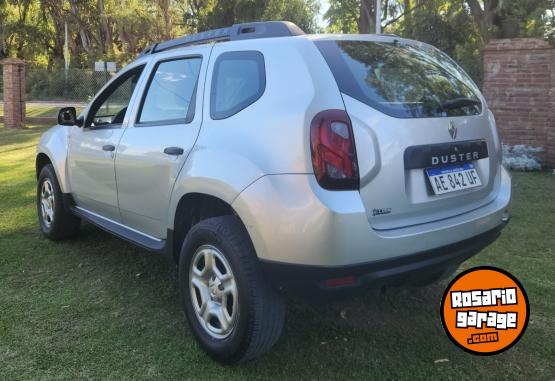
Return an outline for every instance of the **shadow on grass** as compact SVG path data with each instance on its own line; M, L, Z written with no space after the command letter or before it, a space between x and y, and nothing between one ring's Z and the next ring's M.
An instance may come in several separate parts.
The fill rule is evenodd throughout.
M423 288L391 288L383 295L372 291L351 300L337 301L315 306L296 299L288 299L288 316L283 336L272 351L260 359L233 367L225 367L213 362L199 349L185 323L179 300L175 268L158 256L150 254L87 224L75 239L62 242L50 242L42 237L34 220L26 219L23 227L2 236L0 243L0 273L2 316L6 334L3 340L10 350L25 353L43 369L68 378L85 372L92 378L154 378L177 379L193 375L225 380L244 379L412 379L487 378L494 374L502 378L531 378L548 375L553 367L548 359L553 352L546 339L554 332L547 324L541 325L540 304L533 305L535 315L523 340L507 353L487 358L472 356L459 350L444 336L439 317L439 303L446 282ZM517 243L510 240L512 235L524 235L525 206L515 208L516 218L498 242L469 262L469 266L491 261L511 270L520 264ZM535 286L530 281L527 285L532 301L543 296L546 301L553 288L545 283ZM45 374L29 368L26 378L35 378ZM10 364L20 364L11 375L20 374L22 364L11 359ZM527 260L527 266L534 270L534 263ZM542 308L549 309L552 303L545 302ZM543 238L544 246L553 238ZM537 256L544 251L534 249ZM541 233L550 231L541 226ZM24 203L32 201L26 195ZM549 269L549 261L543 267Z
M51 126L31 126L21 129L8 129L2 126L0 129L0 153L27 148L36 145L36 138ZM12 147L10 146L17 144L17 147Z
M387 336L410 336L412 328L416 322L429 319L436 320L437 310L437 298L441 296L441 287L434 286L429 288L401 289L392 288L386 294L380 294L376 289L354 299L336 300L329 303L309 303L302 299L288 296L289 314L284 339L277 347L276 354L282 350L304 353L307 346L311 347L308 351L327 349L338 345L344 349L356 344L349 344L349 337L361 330L376 330ZM48 265L63 270L68 263L76 263L94 265L94 273L102 274L106 277L114 276L110 281L116 283L118 288L128 290L135 288L137 279L148 279L149 287L141 287L141 293L144 301L153 300L162 295L176 303L179 299L175 281L177 277L176 268L161 257L145 251L119 239L91 225L84 223L80 234L74 238L63 242L50 242L42 237L37 227L31 230L27 228L3 236L6 241L24 239L31 248L38 246L45 247L51 258L46 258ZM145 310L149 310L148 306L144 305Z
M502 355L492 359L474 358L454 347L443 334L438 311L444 283L424 288L393 288L384 294L372 291L353 299L314 305L289 297L287 320L283 336L271 352L259 359L239 366L225 367L212 362L197 346L184 320L176 284L176 268L163 259L116 238L88 224L83 224L81 233L73 239L62 242L52 242L43 238L38 228L27 228L4 235L0 247L13 260L3 261L0 275L22 293L13 303L46 309L39 315L58 328L58 336L52 339L60 348L49 346L51 352L45 364L49 366L59 361L57 351L92 349L104 351L83 360L82 366L93 367L95 362L106 361L117 367L117 361L146 361L142 365L161 369L159 375L170 378L209 368L220 379L265 378L313 379L322 378L392 378L473 376L487 373L487 369L479 371L468 367L468 361L495 367L506 361L515 361L516 353ZM24 289L41 289L41 300L22 301L29 297ZM68 345L68 336L80 335L86 338ZM434 360L448 358L450 363L437 365ZM20 248L18 253L8 253L10 245ZM12 306L8 303L5 317L10 318ZM32 323L41 333L45 328L42 324ZM12 325L23 324L15 314ZM519 356L521 363L527 356ZM52 335L44 331L41 335Z

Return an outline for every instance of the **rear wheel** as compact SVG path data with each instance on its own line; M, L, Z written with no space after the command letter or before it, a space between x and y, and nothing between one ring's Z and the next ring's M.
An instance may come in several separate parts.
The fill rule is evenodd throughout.
M39 175L37 186L37 205L38 217L42 233L48 238L54 240L60 240L73 236L78 232L80 225L80 219L69 212L65 207L62 192L56 177L53 165L49 164L43 167Z
M179 285L186 315L190 326L202 348L215 359L221 362L232 363L252 359L268 351L278 339L283 328L285 309L282 297L266 283L259 273L255 251L248 233L237 216L224 216L204 220L192 227L185 240L181 252L179 264Z

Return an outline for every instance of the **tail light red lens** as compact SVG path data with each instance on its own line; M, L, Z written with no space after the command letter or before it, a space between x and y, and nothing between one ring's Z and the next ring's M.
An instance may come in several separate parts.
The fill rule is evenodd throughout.
M324 283L327 288L331 288L349 286L355 285L357 280L354 276L346 276L346 277L327 279Z
M313 169L318 182L323 188L331 190L355 190L359 188L359 175L354 138L351 123L347 113L343 110L325 110L317 114L313 119L311 125L311 149Z

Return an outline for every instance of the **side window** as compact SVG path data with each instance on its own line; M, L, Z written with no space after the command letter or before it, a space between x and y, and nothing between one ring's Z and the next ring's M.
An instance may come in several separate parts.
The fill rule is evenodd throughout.
M87 119L87 125L92 127L105 126L118 126L123 122L129 103L141 74L144 66L133 69L123 74L112 83L95 101L92 106Z
M223 52L215 62L211 88L211 97L210 110L211 118L216 120L227 118L237 113L255 102L261 97L264 92L266 84L264 57L260 52L255 51Z
M158 63L155 68L147 86L145 94L142 101L138 119L138 125L168 124L166 123L188 123L194 118L194 104L196 87L202 61L200 57L175 59Z

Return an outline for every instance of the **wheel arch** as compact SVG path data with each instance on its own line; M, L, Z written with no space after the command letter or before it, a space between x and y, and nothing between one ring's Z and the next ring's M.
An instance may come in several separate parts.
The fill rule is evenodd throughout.
M67 173L67 156L69 140L69 129L70 127L58 125L50 129L43 134L37 147L37 153L35 159L35 166L37 177L40 173L40 171L45 165L50 164L53 166L58 182L63 193L71 193L68 174Z
M182 244L189 230L197 223L208 218L230 215L236 215L243 224L243 222L240 217L233 208L230 203L214 195L200 192L191 192L181 196L176 207L173 220L173 225L170 225L173 231L172 243L173 251L173 259L175 263L178 263Z
M39 176L41 171L46 165L51 164L52 164L52 162L48 155L42 152L38 152L36 156L35 164L36 172L36 178L38 179Z

